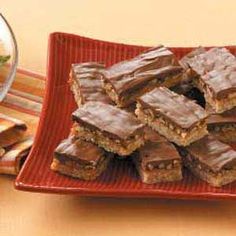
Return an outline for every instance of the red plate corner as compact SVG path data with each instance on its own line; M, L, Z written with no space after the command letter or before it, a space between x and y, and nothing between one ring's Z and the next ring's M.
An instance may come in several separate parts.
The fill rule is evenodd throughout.
M236 199L236 183L228 185L222 188L215 188L210 186L204 182L195 178L189 173L185 171L183 181L172 183L165 183L150 185L144 184L140 181L132 164L129 160L114 160L106 171L96 181L84 181L67 177L56 173L50 170L50 165L53 155L53 151L61 139L65 138L68 134L71 126L71 113L76 107L67 82L71 64L80 62L93 61L103 62L108 66L117 62L130 58L147 49L147 47L128 45L95 40L75 35L63 33L52 33L49 38L49 52L47 74L46 94L44 99L43 108L34 144L31 152L25 164L15 182L16 189L27 191L40 192L84 195L91 196L135 197L157 197L189 199ZM194 48L171 48L179 59ZM236 47L230 45L229 49L236 55Z

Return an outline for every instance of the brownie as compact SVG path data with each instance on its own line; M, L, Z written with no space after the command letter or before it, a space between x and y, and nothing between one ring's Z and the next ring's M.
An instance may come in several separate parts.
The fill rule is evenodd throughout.
M181 146L186 146L195 141L201 138L207 134L207 130L206 121L207 115L205 111L202 107L198 105L194 102L182 95L177 94L167 88L163 87L159 87L146 94L139 98L137 104L137 108L135 112L139 119L144 123L148 125L155 130L165 137L170 141L175 143Z
M54 156L53 161L51 165L51 169L66 175L86 180L93 180L97 178L107 167L113 155L104 151L103 149L97 146L92 143L79 139L75 138L74 136L70 136L70 137L62 141L54 151Z
M171 87L177 84L181 81L182 70L183 70L175 56L171 51L163 46L159 46L151 49L135 57L130 60L120 62L108 68L104 72L104 87L107 93L114 102L120 107L125 107L135 102L138 97L149 91L155 87L160 86L164 86Z
M114 103L112 101L106 93L102 85L102 79L104 67L104 66L105 65L94 62L89 62L87 63L73 64L71 70L71 74L70 81L71 89L74 95L75 100L78 106L80 106L85 103L89 101L98 101L110 104Z
M218 140L214 137L209 135L193 143L186 148L182 148L181 152L180 152L184 159L184 165L191 170L192 173L203 180L207 182L211 185L216 187L220 187L236 180L236 151L230 146Z
M12 145L17 142L21 141L23 138L27 129L27 128L26 124L22 121L8 116L3 114L0 114L0 147L7 147Z
M236 108L233 108L233 109L220 114L211 114L207 119L207 124L209 132L220 140L228 143L236 142Z
M181 160L180 156L178 152L173 145L165 139L161 137L159 140L155 140L146 142L144 146L142 146L137 152L135 156L134 154L133 160L141 178L142 182L149 184L152 184L161 182L178 181L182 179L182 175Z
M75 135L83 139L93 142L108 151L116 153L121 156L125 156L130 154L138 148L144 143L144 126L134 115L129 112L120 109L116 107L111 105L98 102L88 102L78 109L72 114L73 120L78 124L75 128Z

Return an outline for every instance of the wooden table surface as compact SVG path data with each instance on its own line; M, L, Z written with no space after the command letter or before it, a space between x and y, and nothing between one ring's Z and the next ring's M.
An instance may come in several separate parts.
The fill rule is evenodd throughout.
M45 74L46 64L47 38L48 34L53 31L65 31L106 40L147 45L153 45L161 43L167 45L183 46L198 45L216 45L235 44L236 26L235 1L206 0L193 1L187 0L181 1L157 1L153 0L129 1L88 0L66 1L32 1L28 0L20 1L6 0L1 5L1 11L9 20L17 36L20 52L20 66L24 68ZM23 235L30 236L91 235L159 235L214 235L236 235L236 202L224 201L188 201L157 199L120 199L98 198L83 198L75 196L52 195L22 192L14 190L13 185L14 178L7 176L0 176L0 235L15 236ZM35 130L37 123L37 117L29 115L29 119L35 124L30 130ZM7 113L11 110L7 106L3 105L0 110ZM20 116L20 113L14 112L15 117ZM41 90L44 83L39 81ZM37 113L38 105L35 109Z

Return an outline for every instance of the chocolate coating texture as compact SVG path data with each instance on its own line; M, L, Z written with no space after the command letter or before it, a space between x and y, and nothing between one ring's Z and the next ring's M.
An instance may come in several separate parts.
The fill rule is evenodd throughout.
M140 148L139 153L139 160L143 169L147 169L150 164L154 167L158 166L160 163L167 162L167 163L174 160L181 160L180 156L175 148L171 143L166 140L165 143L162 139L162 141L150 142L152 141L147 142L145 145Z
M230 93L232 92L236 92L236 65L235 63L235 67L228 68L222 71L214 70L203 76L202 75L202 79L206 85L208 85L209 88L212 92L213 97L218 98L222 98L226 96Z
M155 78L160 79L160 80L168 75L177 74L182 72L182 68L178 62L176 58L172 52L163 46L157 46L159 47L149 49L149 50L137 56L130 60L120 62L110 67L104 71L104 79L110 82L117 93L121 94L130 89L138 87L139 85L149 81Z
M226 144L218 140L212 136L207 136L189 145L186 149L189 153L197 159L199 160L199 162L205 165L209 168L214 172L218 172L224 168L229 168L235 165L236 163L236 152L233 148Z
M106 104L99 102L88 102L78 109L72 114L73 119L82 125L87 126L91 129L96 129L114 138L118 138L124 140L129 138L139 132L144 131L144 125L140 123L140 121L132 114L126 111L120 109L114 106Z
M83 104L89 101L98 101L106 103L111 104L113 103L109 97L105 92L102 85L102 80L104 68L104 66L105 65L94 62L86 62L88 63L73 64L72 67L72 78L78 85L80 91L79 92L82 100L82 104Z
M204 52L204 48L195 52L197 53L193 53L192 52L193 56L186 56L184 60L187 65L197 74L202 76L210 72L211 71L220 71L224 70L229 67L234 66L235 66L236 62L236 59L234 55L229 52L230 51L225 48L213 48L209 50Z
M204 109L193 101L190 100L183 95L179 95L171 91L167 88L163 87L159 87L144 95L140 98L138 100L143 106L149 108L157 115L164 116L178 126L182 128L187 129L191 127L198 122L205 119L207 115Z
M81 140L82 139L76 139L73 137L69 137L61 142L57 147L55 151L56 156L60 156L60 157L65 159L70 158L83 164L90 164L95 165L99 162L102 157L104 157L105 151L101 148L89 142Z

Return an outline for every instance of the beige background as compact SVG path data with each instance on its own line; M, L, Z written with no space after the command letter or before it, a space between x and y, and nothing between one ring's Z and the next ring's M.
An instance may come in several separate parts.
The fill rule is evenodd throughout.
M168 0L156 1L145 0L127 1L121 0L117 1L107 0L45 1L47 0L34 1L0 0L0 7L1 11L11 23L14 29L18 40L20 51L20 66L38 72L45 73L46 63L47 42L48 34L53 31L65 31L106 40L131 43L135 44L152 45L162 43L166 45L213 45L235 44L236 38L236 1L201 0L195 1L172 1ZM236 235L236 202L177 201L173 200L124 199L82 198L74 196L67 196L51 195L20 192L13 189L13 178L0 176L0 236L26 235L24 236L71 235L136 235L192 235Z
M39 72L45 73L46 63L47 43L48 33L55 31L64 31L83 35L100 39L127 43L148 45L155 45L161 43L167 45L182 46L189 45L213 45L236 44L236 4L235 0L142 0L68 0L64 1L46 0L0 0L0 9L10 22L16 34L20 50L20 66Z

